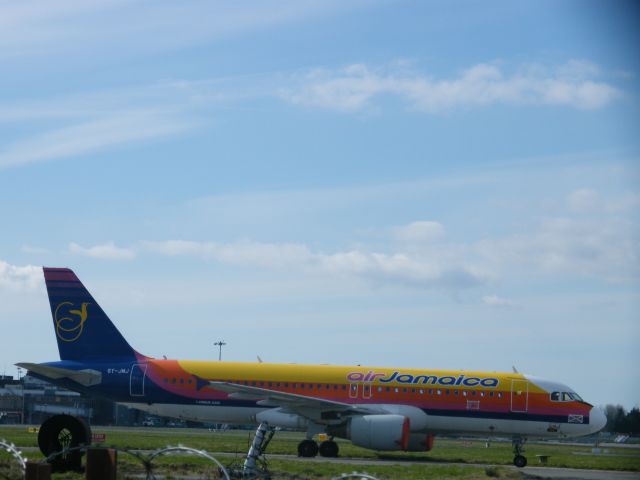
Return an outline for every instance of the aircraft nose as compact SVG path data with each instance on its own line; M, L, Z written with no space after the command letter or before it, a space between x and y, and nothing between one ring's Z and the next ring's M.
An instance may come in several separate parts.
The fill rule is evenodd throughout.
M590 412L589 422L591 433L595 433L601 430L606 425L607 421L606 415L602 409L597 407L593 407Z

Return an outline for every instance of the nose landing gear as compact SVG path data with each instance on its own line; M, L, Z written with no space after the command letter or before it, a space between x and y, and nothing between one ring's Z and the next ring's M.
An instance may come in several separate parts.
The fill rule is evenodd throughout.
M527 458L523 455L524 451L524 443L526 442L526 438L522 438L518 437L513 439L512 441L514 457L513 462L516 467L521 468L525 467L527 464Z

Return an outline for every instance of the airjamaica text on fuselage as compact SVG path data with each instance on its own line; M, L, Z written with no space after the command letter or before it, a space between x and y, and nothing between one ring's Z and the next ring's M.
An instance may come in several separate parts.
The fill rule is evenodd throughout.
M370 371L366 373L362 372L350 372L347 376L348 382L364 382L371 383L375 382L384 383L389 383L394 382L404 384L434 385L451 386L476 387L493 388L497 387L499 383L498 379L493 377L468 377L463 374L456 376L415 375L394 371L390 374Z

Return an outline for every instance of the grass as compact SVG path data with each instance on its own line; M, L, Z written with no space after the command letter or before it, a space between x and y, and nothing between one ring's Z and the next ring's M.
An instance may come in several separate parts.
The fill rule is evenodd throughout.
M409 480L437 478L454 479L521 478L520 473L500 465L511 465L512 455L510 443L493 442L490 448L485 448L484 441L465 441L450 439L437 439L434 449L429 453L375 452L357 447L346 441L339 440L340 456L363 459L365 464L359 465L286 459L269 456L281 454L294 455L302 435L298 433L278 432L269 446L267 455L270 471L277 474L273 478L318 479L332 478L355 470L368 473L382 479L404 478ZM237 454L236 461L240 462L246 453L252 435L250 431L211 432L199 429L173 429L139 428L135 429L94 427L94 432L106 433L106 444L130 449L153 450L180 444L209 452ZM550 457L547 466L554 467L640 471L640 451L620 448L609 448L609 455L591 455L591 446L557 445L532 443L527 445L526 454L531 465L537 465L536 455L546 455ZM154 463L159 469L159 473L177 475L204 473L211 464L207 459L189 456L168 456L157 459ZM37 447L37 434L28 432L25 427L12 427L2 426L0 430L0 437L12 442L21 447ZM137 460L123 453L119 453L119 470L123 475L143 472ZM398 463L393 465L367 464L365 459L381 459ZM3 472L1 465L10 462L6 452L0 452L0 479ZM43 458L40 452L28 450L25 456L35 460ZM217 457L225 466L235 460L233 455ZM58 477L53 478L83 478L79 476ZM464 465L448 465L448 463L459 463ZM216 469L211 469L212 476Z

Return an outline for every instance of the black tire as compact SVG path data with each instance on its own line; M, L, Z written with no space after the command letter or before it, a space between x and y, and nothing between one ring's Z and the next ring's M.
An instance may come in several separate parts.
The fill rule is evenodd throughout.
M520 455L516 455L514 458L513 462L516 467L521 468L525 467L527 464L527 460L525 456Z
M319 446L319 454L323 457L334 458L338 457L339 451L339 447L335 441L328 440L323 442Z
M309 439L301 441L298 445L298 456L308 458L315 457L318 453L318 449L319 451L318 444L314 441Z
M65 449L77 447L83 445L89 445L91 442L91 430L88 424L82 419L68 415L56 415L46 420L41 426L38 435L38 446L45 457L61 451ZM75 451L67 454L56 456L49 461L54 472L81 471L81 461L83 452L79 451Z

